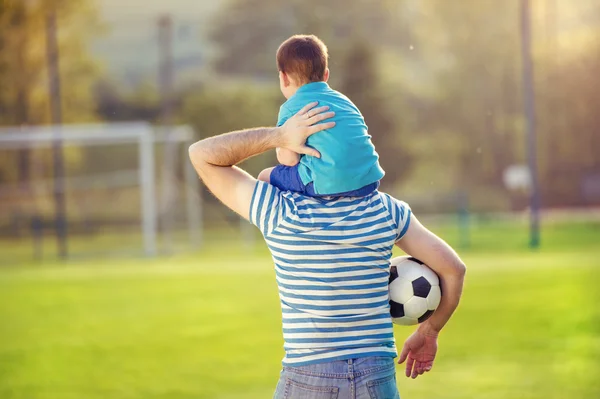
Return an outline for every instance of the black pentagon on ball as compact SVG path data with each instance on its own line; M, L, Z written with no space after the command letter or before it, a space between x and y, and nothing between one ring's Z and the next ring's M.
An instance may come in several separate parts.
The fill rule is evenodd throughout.
M390 307L390 313L393 318L399 318L404 316L405 315L403 305L399 303L393 301L389 301Z
M389 284L397 278L398 278L398 274L396 266L392 266L390 269L390 275L388 284Z
M412 282L413 289L414 295L418 297L427 298L428 295L431 289L431 285L427 279L422 276L417 279L413 281Z
M434 312L433 310L427 310L422 316L418 318L418 323L421 323L428 319Z

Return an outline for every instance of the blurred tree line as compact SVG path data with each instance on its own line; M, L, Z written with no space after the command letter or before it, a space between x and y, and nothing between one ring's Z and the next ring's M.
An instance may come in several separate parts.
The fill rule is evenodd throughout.
M331 86L349 96L363 112L385 169L384 188L400 196L442 202L458 193L468 194L472 207L479 210L523 209L525 193L508 191L503 182L504 171L511 165L526 163L521 76L519 1L484 0L457 2L441 0L324 1L310 0L226 0L212 20L209 36L213 51L210 68L193 81L177 81L172 101L177 123L191 123L200 138L244 127L275 124L279 105L285 101L278 88L275 52L280 43L294 33L315 33L323 39L330 49ZM565 0L534 1L532 10L539 176L544 206L583 205L600 202L586 187L600 185L600 88L600 1L572 2ZM99 33L98 16L92 0L62 1L58 0L6 1L0 2L0 121L1 125L48 124L44 44L44 17L47 7L58 7L65 122L89 121L160 120L160 98L153 79L129 91L104 74L89 54L89 38ZM248 166L253 173L276 162L272 153L250 160ZM15 169L15 160L0 159L0 181L8 179Z
M0 5L0 126L44 125L50 123L50 106L48 92L49 79L47 64L46 38L47 20L50 11L56 11L58 30L58 45L60 61L60 78L64 83L61 88L62 119L64 123L87 122L97 120L95 100L92 89L101 73L101 68L88 52L89 39L102 28L92 0L1 0ZM13 181L26 182L33 178L43 178L51 175L51 160L48 152L38 151L35 155L28 148L17 151L4 151L0 157L0 182ZM66 151L67 161L77 163L81 155L80 151L71 149Z

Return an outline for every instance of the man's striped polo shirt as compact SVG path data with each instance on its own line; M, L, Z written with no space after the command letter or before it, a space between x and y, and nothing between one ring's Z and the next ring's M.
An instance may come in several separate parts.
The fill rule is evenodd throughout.
M410 223L411 211L407 204L378 191L361 198L314 198L291 192L283 192L268 183L258 182L251 201L250 219L261 231L273 256L281 304L285 355L283 366L302 365L370 356L397 356L389 310L388 287L390 260L394 244L403 237Z

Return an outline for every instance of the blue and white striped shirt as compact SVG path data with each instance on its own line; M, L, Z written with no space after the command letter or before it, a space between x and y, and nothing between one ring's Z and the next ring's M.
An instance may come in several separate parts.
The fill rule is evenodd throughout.
M250 221L261 230L273 257L281 304L285 355L283 366L302 365L370 356L397 356L389 310L388 287L390 261L393 246L407 231L412 213L408 205L384 193L376 191L366 197L329 199L308 197L297 193L281 191L269 184L258 181L251 201Z

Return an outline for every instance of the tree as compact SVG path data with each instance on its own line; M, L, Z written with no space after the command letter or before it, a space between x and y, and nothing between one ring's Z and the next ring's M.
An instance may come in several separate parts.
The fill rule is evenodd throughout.
M97 108L97 113L100 118L105 121L114 122L136 120L142 120L152 122L157 122L160 114L160 104L158 91L151 81L143 81L130 92L125 92L118 87L115 83L105 79L100 79L96 84L94 90L95 101ZM174 93L174 105L179 105L181 93Z
M291 0L282 2L277 0L233 0L226 5L214 19L215 23L211 32L211 39L218 51L214 66L221 73L239 75L250 75L270 78L276 75L275 53L280 43L292 35L301 33L318 35L327 43L333 53L344 47L349 35L361 36L380 46L389 45L401 45L406 38L398 1L388 0L374 2L369 0L354 0L350 7L345 0L331 0L326 2L318 0ZM334 57L333 62L338 62Z
M368 42L358 39L349 48L340 69L342 75L339 85L340 91L346 95L357 105L364 117L377 150L380 156L380 163L387 174L383 182L397 183L407 176L413 159L403 144L397 121L382 94L377 64L378 60L377 53Z
M469 3L469 7L456 7L454 3L441 0L421 2L420 18L416 22L418 42L427 49L428 64L437 66L434 75L439 87L438 96L425 117L430 120L429 132L443 131L458 144L453 155L432 146L432 152L451 158L457 157L461 160L456 182L473 193L482 193L480 205L490 201L489 190L504 191L502 175L508 165L526 162L521 77L521 50L518 1L499 2L491 0L482 0ZM594 46L593 38L600 39L600 29L588 29L582 39L581 32L551 30L555 42L569 42L569 48L558 48L547 44L545 2L533 2L532 14L534 69L535 80L539 178L545 205L581 203L581 183L585 172L595 170L593 157L600 150L593 134L598 131L597 122L591 117L598 104L597 70L600 54ZM558 15L576 15L584 11L586 4L575 2L560 2L561 11L553 10Z
M95 118L93 97L91 89L98 72L96 64L89 55L86 45L89 38L99 27L96 11L91 0L66 1L56 0L44 0L0 2L0 125L50 124L46 54L46 18L50 10L56 10L58 18L58 33L62 95L63 123L91 121ZM8 153L0 163L0 177L4 180L18 178L22 183L30 178L30 163L29 151L24 149L18 153L18 177L10 166L15 164L14 153Z
M46 18L50 10L56 10L57 17L61 80L63 84L62 90L63 116L64 122L78 122L94 118L94 107L91 88L99 72L97 64L91 57L87 49L88 41L93 35L99 32L100 26L92 0L63 1L59 0L5 1L0 11L0 45L3 49L0 59L5 71L0 77L0 85L8 89L3 92L6 109L0 117L0 124L17 124L26 122L35 123L49 123L47 85L46 40Z
M277 119L277 110L283 98L275 83L271 86L265 86L246 83L230 86L221 82L220 86L208 85L194 92L187 93L182 100L181 110L178 116L178 120L192 126L200 139L227 132L247 128L253 126L273 126ZM256 176L262 169L275 165L274 153L268 154L250 159L246 165L248 171Z
M600 134L600 122L596 113L600 106L600 84L597 78L600 73L600 45L595 49L588 49L575 57L563 59L563 61L541 71L539 81L552 83L538 89L544 96L538 96L538 139L540 187L545 206L587 205L591 199L584 198L582 194L585 177L596 178L600 175Z

